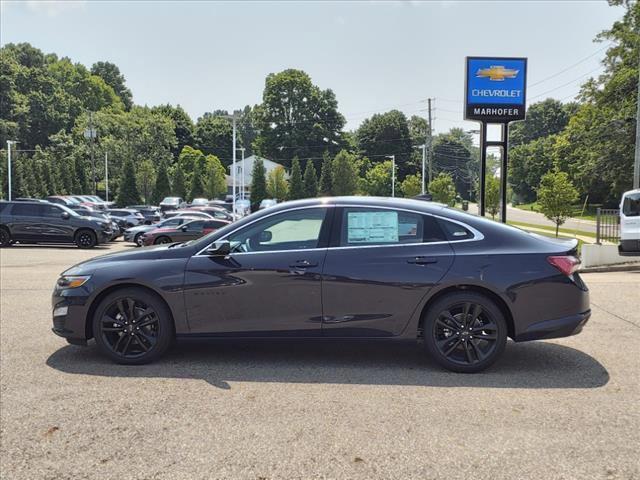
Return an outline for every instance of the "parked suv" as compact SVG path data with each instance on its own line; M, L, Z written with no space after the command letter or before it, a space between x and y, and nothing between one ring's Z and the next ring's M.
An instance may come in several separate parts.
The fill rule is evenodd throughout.
M186 202L180 197L165 197L159 205L162 212L166 212L166 211L178 209L186 207Z
M112 237L113 233L110 222L95 218L85 217L64 206L41 202L4 202L0 203L0 246L5 247L16 241L23 243L74 243L81 248L91 248L100 243L107 243Z

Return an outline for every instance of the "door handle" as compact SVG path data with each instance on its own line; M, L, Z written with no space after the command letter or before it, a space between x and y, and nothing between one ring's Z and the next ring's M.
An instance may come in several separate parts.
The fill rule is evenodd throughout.
M298 268L296 269L314 267L318 266L318 262L310 262L307 260L299 260L288 266L291 268Z
M434 257L418 256L411 258L407 260L407 263L412 264L422 265L431 264L437 263L438 259Z

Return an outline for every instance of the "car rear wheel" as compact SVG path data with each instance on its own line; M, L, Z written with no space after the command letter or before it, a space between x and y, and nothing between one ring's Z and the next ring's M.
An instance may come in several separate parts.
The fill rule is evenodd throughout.
M166 244L171 243L171 239L170 238L165 236L161 236L154 241L154 244Z
M504 316L495 303L486 296L473 292L460 292L445 295L431 306L426 314L423 326L424 342L427 352L438 364L451 371L466 373L474 373L484 370L494 363L502 354L505 348L507 337L507 326Z
M93 319L93 330L96 343L100 351L117 363L134 365L148 363L160 357L170 346L174 337L173 323L170 312L162 300L154 294L143 289L135 288L128 288L113 292L103 299L96 310Z
M97 243L97 239L96 235L93 231L87 230L81 230L76 234L75 241L76 245L80 248L93 248Z
M0 228L0 247L9 247L11 244L11 236L9 231L5 228Z
M138 246L140 247L143 246L143 242L142 233L139 233L135 235L134 239L134 243Z

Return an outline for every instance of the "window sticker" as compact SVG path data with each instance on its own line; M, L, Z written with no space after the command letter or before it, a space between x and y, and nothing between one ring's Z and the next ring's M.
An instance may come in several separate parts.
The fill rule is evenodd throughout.
M347 221L347 242L351 244L372 243L385 243L398 242L398 232L399 228L398 221L398 213L394 211L377 211L375 212L348 212Z

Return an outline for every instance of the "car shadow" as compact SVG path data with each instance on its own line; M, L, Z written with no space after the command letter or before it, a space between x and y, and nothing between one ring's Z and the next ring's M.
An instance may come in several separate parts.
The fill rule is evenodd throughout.
M15 243L11 245L11 248L18 249L49 249L76 250L80 250L78 246L74 244L70 243L66 244L48 244L44 243L32 244L25 244ZM109 250L109 246L108 242L103 244L99 244L95 246L90 249L82 249L87 251L100 250Z
M47 365L59 371L74 374L114 377L167 378L201 379L218 388L231 389L231 382L260 382L349 384L442 387L519 388L528 389L569 388L598 388L608 383L609 375L603 365L590 356L576 349L552 343L532 342L521 344L508 343L502 359L485 372L473 375L452 373L444 370L426 357L421 346L416 344L371 342L300 342L204 341L184 340L179 342L160 360L153 364L138 366L116 365L100 354L94 344L89 347L65 346L53 353L47 360Z

